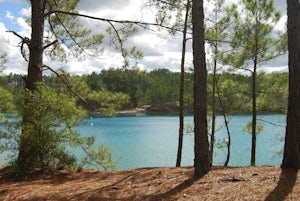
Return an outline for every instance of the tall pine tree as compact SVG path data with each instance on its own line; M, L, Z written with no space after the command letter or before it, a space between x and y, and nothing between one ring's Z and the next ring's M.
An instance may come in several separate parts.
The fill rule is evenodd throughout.
M228 55L226 62L234 67L238 69L246 70L251 73L252 81L251 87L252 105L252 111L251 132L252 136L251 157L251 165L255 165L256 161L256 145L257 123L257 71L260 66L280 55L284 49L285 35L278 34L274 29L274 27L281 17L280 12L275 9L273 0L255 0L251 1L245 0L240 0L240 4L236 5L234 4L230 10L235 20L231 41L231 45L233 49L232 53Z
M288 106L287 121L285 141L284 150L284 154L282 164L282 168L300 168L300 123L299 125L300 117L300 110L299 106L300 100L300 5L299 0L287 0L288 27L288 38L289 64L288 62L289 70L289 91Z
M209 172L211 165L210 159L208 138L207 121L207 73L205 56L204 37L204 19L203 0L193 0L192 5L192 14L193 36L193 53L194 75L194 141L195 139L194 149L195 159L194 157L195 176L200 176L205 174Z

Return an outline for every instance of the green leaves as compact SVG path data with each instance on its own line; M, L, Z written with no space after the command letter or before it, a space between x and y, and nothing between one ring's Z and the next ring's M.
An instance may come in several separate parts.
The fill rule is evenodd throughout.
M86 153L92 156L89 163L93 160L97 161L97 164L101 164L101 159L106 160L103 162L106 166L113 165L113 161L111 155L109 160L107 160L108 150L104 151L105 156L101 155L100 150L94 150L94 137L82 137L72 128L82 122L83 122L86 116L86 111L77 106L77 99L68 95L68 93L59 93L42 83L37 83L37 89L33 91L26 91L26 100L22 111L23 121L22 126L21 143L20 147L27 158L25 159L20 156L17 163L19 168L22 172L29 172L38 170L45 171L53 168L62 167L72 167L76 165L78 160L75 156L67 151L69 147L82 147Z
M7 90L2 88L1 86L0 89L0 104L1 102L0 109L0 113L4 112L9 113L11 113L15 111L15 107L13 99L14 99L14 98L11 92Z
M186 9L186 1L174 0L170 1L150 0L149 2L150 6L151 6L155 7L157 11L156 14L156 23L162 25L166 25L170 27L169 31L171 34L175 34L177 30L181 30L184 20L184 13Z
M72 87L72 91L76 92L82 98L77 101L80 103L85 107L90 110L95 112L99 112L99 111L103 114L107 116L113 116L115 113L117 109L118 109L129 101L130 97L126 94L119 92L111 92L103 88L104 89L96 90L91 90L90 86L87 83L85 77L81 76L70 76L66 74L65 75L67 79L68 79L70 84ZM67 88L63 87L62 90L66 93L70 93L69 88Z
M84 53L90 55L97 55L103 53L103 47L100 47L104 37L104 34L92 32L85 21L78 18L76 9L79 2L79 0L71 1L57 1L51 0L46 3L45 19L47 21L45 30L47 31L49 36L45 40L45 44L49 44L53 41L58 41L46 49L46 53L52 57L50 58L57 60L66 61L66 59L70 53L75 57L80 57ZM69 15L66 13L72 13L75 15Z
M143 53L136 48L135 46L127 47L125 43L129 38L138 32L138 28L133 24L113 25L115 24L110 23L110 27L105 30L108 34L114 50L120 52L123 58L124 62L122 67L127 69L130 65L130 59L139 59L143 58Z
M116 93L108 91L103 89L103 90L98 91L94 91L88 94L87 98L88 102L91 102L94 106L95 108L99 108L101 112L107 116L112 116L115 114L116 110L129 101L129 96L125 94L121 93Z
M85 166L90 165L88 166L99 167L99 166L101 167L105 170L115 170L116 167L115 167L113 158L111 153L110 153L108 148L103 145L98 145L100 146L96 146L91 149L86 149L86 157L82 158L81 163Z
M239 6L234 5L228 11L231 13L235 23L232 29L231 38L231 42L230 44L233 49L232 53L225 58L226 63L234 67L243 69L250 68L250 62L255 62L260 65L267 62L283 53L284 53L285 46L282 44L286 42L284 39L285 37L283 33L277 33L274 28L281 16L279 11L276 10L273 3L273 0L265 0L255 1L241 0Z
M252 134L252 122L249 122L243 126L242 131L246 132L250 134ZM256 125L256 134L258 134L262 132L264 128L264 126L262 125Z
M45 20L47 21L45 30L48 32L48 36L45 41L46 44L50 44L54 41L58 41L51 46L51 48L46 48L46 52L54 59L65 61L67 57L71 54L76 58L80 58L83 54L93 56L97 56L104 52L104 47L101 45L105 37L113 44L109 45L116 51L120 52L124 59L124 63L123 67L126 68L130 66L130 59L139 59L143 57L142 53L134 47L129 46L125 43L130 37L138 32L138 28L134 25L135 23L126 22L114 23L113 20L81 14L76 11L79 1L80 0L70 1L60 1L51 0L46 2ZM90 28L95 25L93 24L96 20L102 24L100 30L107 30L98 32ZM89 18L94 21L88 21Z

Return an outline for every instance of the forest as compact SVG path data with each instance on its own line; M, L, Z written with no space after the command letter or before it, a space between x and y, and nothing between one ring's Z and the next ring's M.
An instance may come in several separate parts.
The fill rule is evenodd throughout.
M145 6L154 12L154 18L150 21L114 18L102 16L93 16L78 10L79 0L70 1L52 0L29 0L30 13L24 21L30 29L30 36L12 29L6 31L18 40L19 56L27 64L27 75L12 74L0 76L0 92L1 105L0 109L2 113L17 113L18 123L13 125L6 121L7 127L0 132L0 152L17 153L9 155L9 167L14 176L21 178L29 174L53 172L58 169L73 168L82 164L92 164L101 167L105 170L114 170L114 163L111 153L104 145L94 145L95 137L83 137L74 128L86 119L88 112L95 112L111 117L118 111L151 105L150 112L163 113L179 113L178 149L176 166L180 168L183 142L184 113L193 113L194 165L194 177L198 178L208 173L211 169L215 139L214 140L216 114L221 113L227 123L226 115L233 113L250 113L252 118L248 129L251 136L251 166L256 166L256 137L258 133L257 114L266 112L287 113L287 119L284 151L282 164L283 168L300 168L300 130L298 105L300 101L299 42L300 31L299 1L288 0L287 28L277 29L283 14L274 5L274 0L240 0L229 3L223 0L208 1L205 8L203 0L169 1L149 0ZM170 70L168 65L152 71L139 70L138 61L144 57L143 52L133 45L133 37L142 32L150 31L161 32L169 36L181 38L180 72ZM102 56L113 49L122 59L122 63L115 68L110 68L97 73L74 75L56 66L50 66L56 62L67 63L71 60ZM274 59L288 53L288 73L262 73L259 68L269 64ZM80 159L68 151L68 147L83 149L85 156ZM0 53L1 71L6 68L6 53ZM208 131L208 115L212 120L211 134ZM228 132L227 147L230 151L230 133ZM102 25L100 29L93 29L93 25Z
M72 84L75 90L83 95L84 91L89 90L94 92L105 91L125 96L122 103L113 106L111 115L115 114L118 110L127 110L146 105L152 105L148 112L153 113L178 113L179 109L179 103L180 73L171 71L167 69L159 69L148 72L143 70L135 69L111 69L113 68L99 72L80 76L76 75L68 75L70 80L76 84ZM261 113L286 113L287 109L288 85L288 73L259 73L257 79L257 111ZM251 113L251 77L247 75L228 73L223 73L218 75L219 94L227 114L238 113ZM0 99L2 103L1 111L5 113L14 113L22 108L18 108L24 100L24 75L12 74L0 77L0 91L1 89ZM193 113L193 72L185 73L185 113ZM54 74L43 77L44 81L48 87L58 90L63 87L63 82ZM91 113L99 112L101 115L101 109L105 109L106 105L102 107L91 101L87 104L79 101L80 104ZM210 114L212 110L212 74L208 74L208 110ZM218 102L216 108L217 113L221 114L221 108Z

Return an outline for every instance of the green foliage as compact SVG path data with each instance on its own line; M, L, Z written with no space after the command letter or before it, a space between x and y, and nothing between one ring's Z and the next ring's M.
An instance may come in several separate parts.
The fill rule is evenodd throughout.
M213 62L214 64L214 60L218 65L223 60L226 54L226 51L228 54L228 46L227 42L229 37L230 37L228 30L229 29L231 28L230 25L232 23L232 19L231 15L229 15L227 10L225 9L224 8L224 0L214 0L210 3L214 5L212 12L208 12L208 18L205 22L205 36L206 40L210 46L210 48L206 50L207 54L211 50Z
M114 170L115 168L114 161L111 153L108 148L103 145L102 145L92 148L85 150L87 154L85 158L84 156L81 160L81 163L85 166L91 166L95 167L99 166L103 167L104 170Z
M138 28L134 25L132 24L128 24L130 25L123 25L119 27L113 26L113 25L106 30L110 37L110 39L113 45L114 50L115 50L122 53L121 54L124 60L123 68L126 68L130 66L130 58L133 59L139 59L143 58L143 53L136 48L135 46L127 47L126 48L125 43L127 39L138 32Z
M229 34L231 35L230 42L232 49L231 54L228 54L224 61L233 67L246 69L249 68L250 62L255 62L260 65L269 61L280 55L285 53L286 49L286 34L275 32L274 28L281 16L280 12L275 9L273 0L264 0L256 1L240 0L239 5L234 4L231 8L227 8L229 14L233 18L234 24L230 30Z
M89 94L88 93L87 99L89 104L94 104L92 105L96 108L100 108L99 111L107 116L113 116L119 107L120 108L125 102L126 104L129 100L129 96L125 94L121 93L111 92L106 90L102 90L100 91L94 91Z
M141 99L144 97L145 91L150 85L146 77L146 71L142 71L138 69L111 69L106 70L102 70L101 74L96 75L92 73L94 82L92 84L89 80L91 79L91 75L87 75L86 80L92 85L97 85L97 83L101 83L101 89L105 89L109 91L128 94L130 97L131 107L136 107L140 104L148 104L146 103L141 103Z
M170 34L175 34L177 30L182 30L183 24L184 24L185 12L187 4L185 3L188 1L175 0L169 1L153 0L149 0L149 5L156 8L156 15L155 13L156 19L156 23L161 25L165 25L171 28L168 30ZM191 20L192 19L187 20L190 22Z
M161 111L178 112L179 82L180 77L179 73L163 70L157 70L153 72L148 72L136 69L129 70L117 69L108 69L101 72L83 76L67 75L72 85L73 90L79 93L88 102L76 101L82 106L89 111L112 111L112 115L121 108L132 108L144 105L151 105ZM257 77L258 82L257 91L257 106L258 112L280 112L285 113L287 109L288 85L288 73L271 73L273 74L260 73ZM234 113L251 112L251 77L244 75L224 73L219 76L219 87L221 98L228 113ZM0 86L13 95L11 100L1 102L15 105L15 110L20 111L23 104L24 96L23 94L24 80L21 75L8 75L4 76L0 76ZM186 112L191 112L193 107L193 74L186 72L185 77L185 106ZM70 92L54 74L50 76L45 76L44 80L46 84L60 93L70 94ZM211 108L212 85L212 75L208 74L208 107ZM221 108L217 100L216 111L221 113ZM109 104L112 101L118 104L114 106Z
M65 151L66 145L65 143L69 138L76 137L76 133L72 130L70 128L76 125L85 115L84 111L79 108L76 108L76 104L75 100L62 94L60 96L53 90L49 89L45 86L40 84L37 88L37 90L32 92L27 90L26 95L26 101L21 116L27 119L23 119L21 141L20 147L28 158L25 159L20 156L17 162L18 168L23 172L41 170L45 171L46 168L52 167L56 167L59 165L69 166L73 165L76 161L74 157Z
M262 73L258 75L258 84L259 82L258 91L259 91L257 99L257 106L259 111L275 112L279 112L286 113L287 109L288 85L288 74L286 73L280 74L282 73L274 73L270 74Z
M77 163L78 159L68 151L67 147L70 146L74 148L82 146L87 154L96 153L92 157L100 161L98 164L101 164L101 157L105 158L107 154L107 150L103 151L103 157L99 150L93 151L93 147L94 139L91 137L82 137L72 128L85 120L86 113L85 110L77 106L77 100L64 93L59 94L54 90L42 84L38 84L36 91L26 91L26 103L23 108L21 116L25 117L22 124L22 132L20 136L21 142L20 149L24 155L20 155L16 163L18 170L23 173L34 172L38 170L45 171L60 167L74 167ZM107 163L111 162L109 165L113 166L112 160L104 162L105 168L107 168Z
M86 53L92 55L96 55L103 52L103 49L100 44L103 42L104 34L94 33L88 27L84 25L84 22L80 21L76 16L59 13L51 14L47 14L53 11L62 11L76 13L77 5L78 7L79 0L65 1L49 0L46 4L46 14L47 28L50 32L50 36L45 40L45 44L49 44L55 40L58 41L48 48L50 49L46 49L46 53L53 59L65 61L68 55L67 51L65 51L65 45L75 57L79 57L82 53Z
M176 110L177 107L178 109L179 92L180 74L178 73L173 73L170 71L166 69L158 69L149 73L149 82L151 87L147 88L145 92L146 94L144 101L149 101L148 105L149 104L153 104L154 106L156 105L167 110L171 110L172 111Z
M0 113L11 113L15 112L15 105L13 101L13 94L9 91L1 87L0 88L0 104L1 102L0 109Z
M67 74L64 74L65 78L69 82L73 92L76 92L79 97L80 95L80 99L77 101L80 103L86 108L90 110L95 112L99 112L107 116L113 116L118 109L120 108L129 101L129 97L127 94L120 92L112 92L105 89L105 88L97 90L92 90L90 86L88 85L86 80L85 77L81 76L71 76ZM70 93L70 88L66 88L63 84L63 88L61 90L65 93Z
M5 108L12 108L8 110L0 110L0 112L9 113L17 111L20 111L24 101L24 96L23 98L24 92L24 78L22 75L11 74L4 76L0 76L0 88L4 89L7 92L3 92L4 98L6 96L5 100L2 101L0 102L4 104L2 105L15 105L13 106L8 106L10 107L5 106ZM8 97L12 95L12 99ZM4 95L5 94L12 94L10 95ZM8 92L10 93L5 93Z
M250 134L252 134L252 122L249 122L243 126L242 131L246 132ZM264 126L262 125L256 125L256 134L258 134L262 132L264 128Z
M90 90L96 91L101 90L103 88L103 84L101 79L99 79L99 76L94 72L90 73L92 74L86 75L86 81L87 85L92 89Z
M105 39L111 41L111 47L115 50L121 53L121 54L124 59L124 67L129 67L131 59L137 60L143 57L143 54L134 46L129 46L125 43L130 37L138 32L138 28L132 23L117 24L109 22L106 20L100 20L99 18L97 23L103 23L103 31L95 31L90 28L94 26L92 22L78 13L77 8L80 1L78 0L67 1L57 0L50 0L45 2L45 31L50 34L44 39L45 48L46 46L45 53L47 54L53 59L62 61L66 61L70 54L75 58L79 58L84 55L97 56L104 52L104 47L101 45Z

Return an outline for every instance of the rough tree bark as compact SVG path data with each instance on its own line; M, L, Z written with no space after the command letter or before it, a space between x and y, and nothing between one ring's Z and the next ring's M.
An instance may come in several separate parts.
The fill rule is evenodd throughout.
M288 106L287 121L285 141L284 150L284 154L282 164L282 168L295 168L299 169L300 167L300 109L299 105L300 103L300 4L299 0L287 0L288 24L288 38L289 64L288 62L289 70L289 89Z
M30 90L34 90L36 87L36 83L42 81L43 52L43 42L44 24L44 20L45 0L31 0L32 13L31 22L32 29L30 45L29 46L30 51L28 69L28 74L26 80L26 89ZM25 172L29 170L33 164L28 164L27 160L28 161L34 148L32 148L29 142L24 134L23 130L21 135L19 151L17 163L18 163L18 167L22 167L21 172ZM27 124L29 119L25 116L23 116L23 125ZM25 96L25 104L27 102Z
M194 174L197 176L203 175L209 172L211 166L210 159L207 126L207 75L205 55L204 40L204 21L203 0L193 0L192 9L193 38L193 53L194 75L194 125L195 123L194 132L195 138L194 151L195 157L194 162L195 170Z
M32 31L31 35L30 52L28 69L28 73L26 81L26 88L30 90L34 90L35 88L35 83L38 82L42 81L42 77L43 55L43 47L44 19L45 1L41 0L31 0L32 12L32 17L31 19Z

